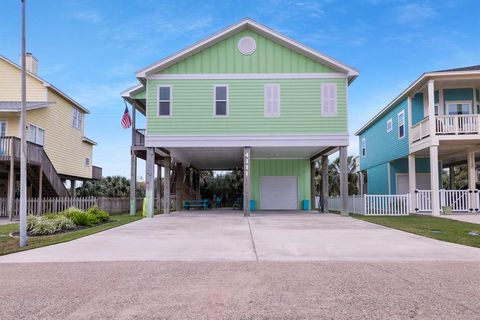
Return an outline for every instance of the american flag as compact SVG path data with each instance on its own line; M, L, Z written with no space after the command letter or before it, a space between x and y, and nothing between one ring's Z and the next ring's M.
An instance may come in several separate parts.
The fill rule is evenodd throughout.
M130 128L131 124L131 119L128 108L129 107L125 106L125 110L122 118L121 123L124 129L126 129Z

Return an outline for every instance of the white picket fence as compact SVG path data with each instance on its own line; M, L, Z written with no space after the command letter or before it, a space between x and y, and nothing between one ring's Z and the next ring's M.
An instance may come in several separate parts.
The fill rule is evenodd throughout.
M367 215L408 215L410 211L410 204L409 195L361 195L355 196L348 196L348 211L352 213ZM329 209L336 210L341 210L341 198L337 196L338 197L328 197L328 203Z
M443 189L439 190L440 208L441 209L444 207L451 207L453 212L468 212L473 211L474 208L472 208L471 201L472 193L478 200L479 192L470 192L470 190L447 190ZM420 213L425 212L431 212L431 200L432 194L431 190L415 190L416 200L416 206L415 210ZM479 204L479 201L476 202Z

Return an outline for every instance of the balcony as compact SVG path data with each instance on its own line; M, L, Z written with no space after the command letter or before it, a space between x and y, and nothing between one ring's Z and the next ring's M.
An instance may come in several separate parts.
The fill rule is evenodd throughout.
M102 178L102 173L103 169L100 167L96 166L92 166L92 179L95 180L101 180Z
M456 136L463 135L461 136L476 135L480 133L480 114L468 114L466 115L439 115L435 116L435 120L436 128L435 132L436 136ZM430 136L430 122L428 117L418 123L412 126L410 131L412 142L417 142Z
M135 129L134 132L134 142L133 140L134 146L141 146L139 147L145 146L145 135L146 129Z

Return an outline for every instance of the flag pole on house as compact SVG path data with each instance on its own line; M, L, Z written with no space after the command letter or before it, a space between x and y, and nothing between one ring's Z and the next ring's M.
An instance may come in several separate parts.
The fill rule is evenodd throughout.
M21 43L22 47L21 60L21 105L20 128L21 149L20 160L20 204L19 208L20 224L20 229L19 231L20 237L19 244L21 248L28 244L27 232L26 199L26 152L25 129L26 117L26 53L25 16L25 0L21 0L22 6L22 36Z

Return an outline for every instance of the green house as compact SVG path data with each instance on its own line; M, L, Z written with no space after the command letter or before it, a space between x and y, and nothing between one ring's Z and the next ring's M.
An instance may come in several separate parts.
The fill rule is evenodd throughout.
M321 159L326 163L328 155L339 150L346 165L346 148L349 142L347 119L347 88L358 75L357 70L249 19L245 19L179 52L165 58L137 72L136 76L140 84L123 92L122 97L137 111L146 117L146 129L135 128L135 111L133 116L132 145L132 180L136 175L136 157L146 159L147 211L151 217L154 209L154 166L171 168L164 171L166 182L160 193L164 195L164 211L169 212L171 203L176 203L176 210L181 209L183 201L199 199L199 170L226 170L244 167L244 211L248 214L251 204L257 210L313 210L315 193L312 174L316 162ZM342 181L346 189L346 175ZM132 211L136 210L133 200Z

